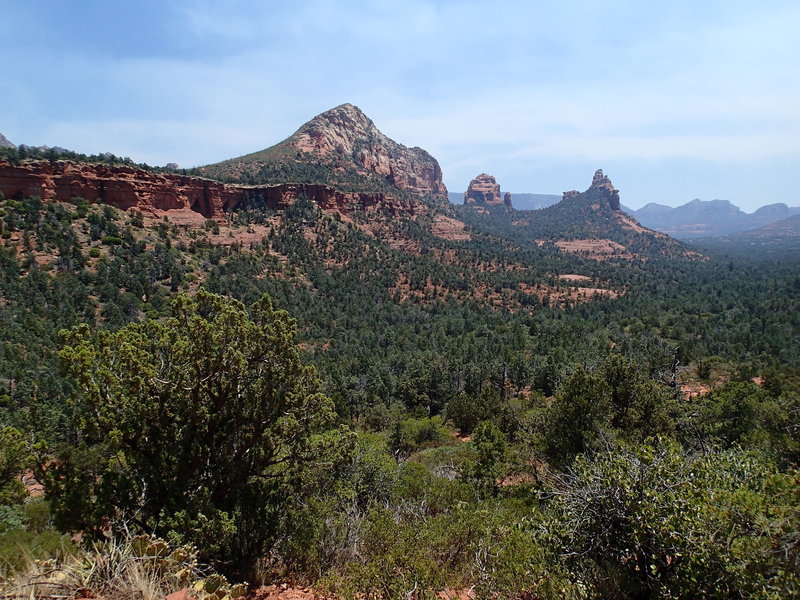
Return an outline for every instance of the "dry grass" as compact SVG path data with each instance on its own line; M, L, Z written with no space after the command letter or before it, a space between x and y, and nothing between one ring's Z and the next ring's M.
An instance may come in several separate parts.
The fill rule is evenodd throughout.
M168 594L186 587L199 578L199 571L194 552L186 547L171 550L163 541L142 536L119 541L112 541L94 545L91 549L59 561L52 559L42 561L30 559L25 567L0 580L0 598L26 600L49 599L55 600L81 598L112 598L116 600L162 600Z

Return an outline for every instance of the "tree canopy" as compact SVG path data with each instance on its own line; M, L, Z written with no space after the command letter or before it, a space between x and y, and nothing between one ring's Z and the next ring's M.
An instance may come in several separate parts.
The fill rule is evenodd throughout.
M285 311L275 311L266 295L248 309L240 302L202 291L195 296L176 295L169 318L130 324L117 332L100 331L93 335L85 325L63 332L65 344L59 354L66 372L76 383L79 391L73 400L73 421L77 443L63 453L47 480L62 522L87 529L121 516L148 530L171 535L189 532L214 539L209 545L221 554L231 551L230 542L236 535L237 551L261 551L278 527L277 499L299 483L298 471L310 461L320 459L321 447L314 436L333 421L332 403L319 392L315 369L303 365L294 342L295 326ZM257 520L260 527L248 527Z

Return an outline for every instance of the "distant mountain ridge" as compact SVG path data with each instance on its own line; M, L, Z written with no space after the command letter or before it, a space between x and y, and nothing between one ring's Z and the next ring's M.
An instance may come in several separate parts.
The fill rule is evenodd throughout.
M789 253L795 254L800 252L800 214L796 214L757 228L716 237L692 240L697 246L733 254L748 255L756 251L760 254L770 254L779 255L784 257Z
M17 146L14 144L10 141L1 133L0 134L0 147L5 148L14 148Z
M758 228L800 213L800 208L791 208L783 203L770 204L762 207L749 215L727 200L717 200L705 201L696 199L676 208L654 203L647 204L639 210L626 209L628 213L635 217L641 224L679 239L695 239L720 236Z
M512 193L511 194L514 207L518 210L539 210L555 204L561 200L562 196L551 194L521 193Z

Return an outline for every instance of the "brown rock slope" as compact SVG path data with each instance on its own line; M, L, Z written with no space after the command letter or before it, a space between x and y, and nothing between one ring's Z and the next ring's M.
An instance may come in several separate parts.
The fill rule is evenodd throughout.
M360 189L364 186L390 187L419 196L430 196L446 202L447 191L442 181L442 173L438 162L426 151L417 147L409 148L392 140L379 131L372 121L357 107L351 104L344 104L317 116L302 126L290 137L276 145L258 152L203 167L201 172L212 177L245 182L270 181L276 177L283 177L292 182L316 182L321 178L335 186L356 187Z

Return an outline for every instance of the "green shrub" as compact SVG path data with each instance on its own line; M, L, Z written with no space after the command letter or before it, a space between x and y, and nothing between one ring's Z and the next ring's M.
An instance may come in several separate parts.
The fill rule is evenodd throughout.
M21 530L25 528L25 518L22 505L0 505L0 532L4 532L17 530Z
M795 551L800 527L800 488L797 484L797 473L776 474L772 465L757 455L738 450L689 456L675 443L662 437L642 446L620 446L608 452L576 458L573 474L564 478L556 494L548 524L579 579L589 586L593 598L669 598L796 597L800 590L800 559Z
M69 537L52 530L36 533L22 529L18 529L0 534L0 568L4 576L8 577L16 572L26 569L33 560L44 560L53 559L57 561L63 560L65 557L77 554L77 547L70 541Z
M21 503L26 498L26 490L20 479L20 474L24 471L29 459L28 446L19 430L12 427L1 427L0 432L0 505L13 505Z
M428 418L407 418L396 422L392 429L389 442L391 451L406 455L419 449L427 447L431 447L452 439L447 429L443 426L441 417L436 416Z
M140 527L179 540L190 540L209 557L236 557L243 568L267 551L280 535L291 529L295 496L313 488L319 474L311 472L311 466L324 465L331 471L332 448L342 436L337 429L328 437L317 437L334 419L332 403L319 392L315 370L302 364L294 339L295 325L285 312L275 310L267 296L249 307L237 301L203 291L192 297L180 293L173 299L171 318L130 324L118 331L92 333L86 325L62 333L65 344L60 353L65 372L75 380L78 393L73 399L73 423L81 442L63 450L44 482L60 526L90 532L124 514Z

